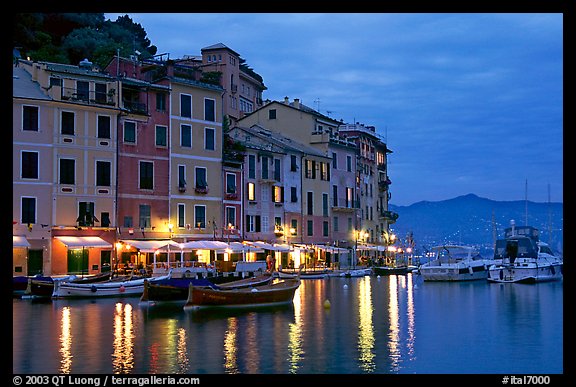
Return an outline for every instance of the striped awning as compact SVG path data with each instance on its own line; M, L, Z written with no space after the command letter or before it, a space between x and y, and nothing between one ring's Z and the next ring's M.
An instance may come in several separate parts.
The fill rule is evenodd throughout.
M93 236L56 236L55 238L59 240L69 248L88 248L92 247L99 248L112 248L112 244L106 241L99 237Z
M26 237L22 236L14 236L13 234L13 247L28 248L31 246Z

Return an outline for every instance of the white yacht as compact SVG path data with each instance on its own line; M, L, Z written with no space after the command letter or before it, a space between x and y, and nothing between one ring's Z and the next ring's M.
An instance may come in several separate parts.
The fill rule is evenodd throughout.
M563 258L555 254L546 243L539 240L539 230L531 226L522 226L516 227L512 221L511 227L505 230L505 238L497 240L494 255L495 263L489 269L488 281L502 283L533 283L559 280L563 279Z
M488 275L488 269L495 261L483 258L473 246L459 245L443 245L433 247L434 258L419 267L419 271L424 281L457 281L486 280Z

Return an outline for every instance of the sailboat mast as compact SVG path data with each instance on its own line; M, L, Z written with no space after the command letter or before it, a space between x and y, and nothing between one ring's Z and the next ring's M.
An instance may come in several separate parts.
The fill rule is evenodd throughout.
M528 185L527 180L526 178L525 187L525 225L528 226Z
M548 244L550 244L551 246L552 240L552 214L551 207L550 188L550 184L548 184L548 229L549 227L548 233L549 231L548 240Z

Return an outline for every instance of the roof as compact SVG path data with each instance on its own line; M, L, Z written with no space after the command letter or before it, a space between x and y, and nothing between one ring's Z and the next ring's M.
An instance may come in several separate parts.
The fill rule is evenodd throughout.
M295 141L278 133L273 132L259 125L254 125L251 127L244 127L236 126L231 129L237 128L246 132L253 136L268 142L283 149L294 152L301 153L318 157L330 158L323 153L315 148Z
M55 63L47 62L39 62L46 66L46 70L59 73L63 73L75 75L81 75L111 80L116 79L109 75L101 72L92 70L93 69L82 68L78 66L72 65Z
M13 97L28 98L32 99L47 100L52 100L52 98L47 95L43 92L41 87L38 82L32 80L31 75L25 70L23 68L15 67L13 70Z
M179 83L206 89L220 92L224 90L221 86L202 82L190 79L178 77L168 77L171 82Z
M217 50L224 49L228 50L232 52L238 56L241 56L237 52L231 49L222 43L218 43L202 48L201 51Z

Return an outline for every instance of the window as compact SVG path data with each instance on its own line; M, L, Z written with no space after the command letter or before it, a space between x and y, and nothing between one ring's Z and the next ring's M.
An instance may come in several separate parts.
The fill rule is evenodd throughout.
M262 216L262 229L265 233L266 232L270 231L269 224L269 217L267 216Z
M107 96L107 88L105 83L95 83L95 101L99 103L103 104L107 102L106 98Z
M280 163L280 159L274 159L274 180L279 181L281 180L280 175L281 166Z
M151 226L151 206L142 204L140 205L139 206L139 227L142 228L150 228Z
M166 94L161 92L157 92L156 95L156 110L159 111L163 112L166 111Z
M333 152L332 153L332 168L336 169L338 168L337 157L337 153Z
M337 185L333 185L333 206L337 207L338 205L338 187Z
M97 137L99 138L110 139L111 137L111 120L110 116L98 116L97 121Z
M21 156L21 178L26 179L38 179L39 175L39 156L38 152L26 151L22 151Z
M353 224L352 219L350 216L348 219L348 230L349 232L353 230Z
M153 162L141 161L139 164L140 169L139 174L139 189L146 189L153 190Z
M129 143L136 143L136 123L132 121L125 121L124 124L124 142Z
M248 158L248 177L254 179L256 176L256 156L254 155L249 155Z
M123 227L132 228L133 226L133 220L132 216L124 216L124 218Z
M186 167L183 165L179 165L178 168L178 187L181 188L185 188L186 186L186 182L185 173Z
M21 197L21 223L26 224L36 224L36 198L30 197Z
M78 217L76 220L79 226L87 227L94 226L94 221L96 220L94 214L94 209L95 205L94 202L78 202Z
M195 170L195 187L201 189L207 188L207 169L203 167L196 167Z
M71 185L75 184L75 160L71 159L60 159L60 175L59 184L67 184Z
M23 106L23 114L22 129L26 131L38 131L39 127L39 108L35 106Z
M201 229L205 229L206 227L206 207L203 205L195 205L194 207L194 211L195 227Z
M307 215L313 215L313 192L307 192Z
M50 87L55 86L62 86L62 80L61 78L53 77L51 76L49 79L49 85Z
M269 115L269 119L275 119L277 118L277 114L275 113L277 113L276 109L271 109L268 111Z
M75 114L72 112L61 112L61 134L64 135L74 135L75 129Z
M297 159L295 155L291 155L291 164L290 171L294 172L297 171Z
M291 228L294 232L293 231L293 235L297 235L298 231L298 223L297 219L292 219L291 222ZM292 230L291 231L292 234Z
M322 195L323 211L323 216L326 217L328 216L328 206L329 196L327 193L323 193Z
M101 226L104 227L109 227L111 223L110 216L111 215L107 212L101 212L101 217L100 215L101 222Z
M346 190L346 208L353 208L355 207L353 201L353 195L354 189L351 187L347 187Z
M266 156L262 156L261 159L261 178L264 179L268 179L269 177L269 172L268 157Z
M333 230L334 232L338 232L339 230L339 219L336 215L333 219Z
M251 201L255 201L255 184L253 183L247 183L247 192L248 200Z
M183 117L192 118L192 98L190 95L182 94L180 96L180 115Z
M96 161L96 186L111 186L111 162L107 161Z
M231 194L235 194L236 192L236 175L232 173L226 173L226 193Z
M231 225L236 228L236 209L237 208L228 206L225 208L225 212L226 226Z
M270 198L270 186L266 184L267 185L261 185L261 200L264 202L268 202Z
M291 202L293 202L293 203L298 201L297 188L298 187L291 187Z
M215 130L212 128L205 128L205 149L208 150L215 150Z
M83 101L88 101L89 97L89 82L85 81L77 81L76 84L77 89L76 92L76 98Z
M253 216L255 215L246 215L246 231L249 232L260 232L261 230L261 218L259 215Z
M329 235L329 222L327 221L323 221L323 235L324 237L328 237Z
M313 220L308 220L307 223L307 236L313 236Z
M212 121L212 122L216 121L215 119L216 115L215 108L215 100L211 99L204 99L204 120L207 121Z
M320 176L321 180L329 181L329 165L328 163L320 162Z
M348 172L352 172L352 156L348 155L347 156L347 170Z
M284 199L284 192L283 187L279 186L273 186L272 199L273 202L276 203L283 203Z
M180 142L182 147L192 148L192 127L189 125L182 124L180 127Z
M155 128L155 142L156 146L162 147L166 147L167 145L167 127L158 125Z
M177 227L182 228L186 227L185 226L185 204L179 203L178 202L177 209Z

